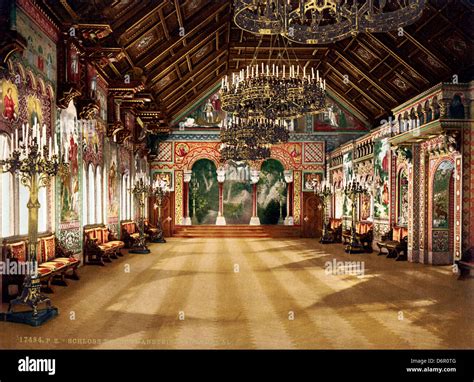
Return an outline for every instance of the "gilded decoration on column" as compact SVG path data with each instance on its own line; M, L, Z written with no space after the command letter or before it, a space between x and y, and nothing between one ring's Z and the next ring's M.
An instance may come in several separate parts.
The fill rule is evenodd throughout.
M294 182L294 197L293 195L294 201L294 224L297 225L301 224L301 186L302 176L301 171L295 171L293 172Z
M183 171L175 171L175 217L176 225L182 225L183 221Z

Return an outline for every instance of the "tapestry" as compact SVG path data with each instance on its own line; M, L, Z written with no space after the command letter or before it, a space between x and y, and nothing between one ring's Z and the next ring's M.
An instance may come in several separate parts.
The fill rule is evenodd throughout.
M257 189L258 193L257 200L258 214L261 224L282 224L286 214L286 204L287 186L284 180L283 174L284 168L282 164L278 161L273 159L268 159L261 166L260 178Z
M450 161L443 161L438 167L434 175L433 184L433 217L432 224L433 228L449 228L449 187L455 165Z
M386 219L389 217L389 177L390 155L390 146L387 138L375 141L374 148L374 217Z
M192 177L189 186L190 214L193 225L204 224L215 224L219 209L219 194L216 169L215 163L207 159L200 159L193 164L192 171Z
M227 224L249 224L252 214L252 186L250 182L250 167L244 163L229 162L226 166L226 172L223 193L224 214Z

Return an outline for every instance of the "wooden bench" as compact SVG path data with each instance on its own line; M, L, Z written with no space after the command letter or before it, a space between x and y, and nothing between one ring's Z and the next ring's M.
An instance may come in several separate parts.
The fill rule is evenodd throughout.
M386 234L382 236L381 240L376 243L379 249L379 255L384 254L381 250L386 249L387 251L387 258L396 258L396 261L407 260L408 236L408 228L394 225Z
M158 243L165 243L166 241L164 238L163 231L160 227L156 227L151 224L146 218L144 221L144 231L146 235L151 242Z
M334 243L341 242L342 240L342 219L338 218L329 218L329 221L327 226L329 235L331 235Z
M126 221L121 221L121 238L122 240L125 244L125 248L131 248L138 244L140 236L139 231L137 225L134 221L130 220L124 220Z
M372 246L373 240L373 222L356 222L355 232L356 230L355 237L357 242L361 244L366 252L371 253L373 250ZM351 229L343 231L345 232L342 234L343 240L343 244L347 244L351 242L352 233Z
M39 237L36 257L36 261L41 284L45 292L54 293L51 283L67 286L66 278L79 280L78 269L80 261L74 257L73 253L63 248L57 240L54 234L46 234ZM28 239L26 238L16 238L9 240L4 239L2 249L2 260L6 262L15 262L19 265L25 265L28 257ZM17 286L17 294L22 290L25 274L19 274L17 275L3 275L2 280L3 299L8 302L13 296L9 292L10 286Z
M472 269L474 269L474 247L472 247L466 251L465 252L462 256L461 259L456 261L456 263L458 266L459 271L459 275L458 279L461 279L468 278Z
M101 224L99 225L89 225L84 227L84 257L86 264L96 264L104 266L105 265L104 261L111 262L111 258L115 259L119 256L123 256L120 250L125 246L124 242L117 239L105 225Z

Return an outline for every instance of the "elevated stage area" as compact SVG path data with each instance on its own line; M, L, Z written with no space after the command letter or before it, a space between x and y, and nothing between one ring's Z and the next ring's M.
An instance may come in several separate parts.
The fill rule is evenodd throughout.
M301 235L301 231L300 226L267 225L254 226L246 225L228 225L224 226L208 225L198 225L194 226L176 226L172 237L191 238L197 238L201 237L208 238L280 238L299 238Z

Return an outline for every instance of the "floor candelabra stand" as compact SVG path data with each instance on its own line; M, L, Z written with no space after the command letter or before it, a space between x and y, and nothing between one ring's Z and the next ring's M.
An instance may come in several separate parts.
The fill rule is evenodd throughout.
M333 243L333 237L329 234L328 227L328 207L330 199L333 193L331 189L327 184L323 183L320 188L314 187L314 191L316 195L322 199L323 214L322 235L321 240L320 238L320 243L324 244Z
M351 235L349 244L345 248L345 252L351 254L364 252L364 248L357 237L356 226L356 203L360 195L367 193L367 189L363 187L360 183L356 182L352 182L347 185L344 189L344 193L351 201L352 206L351 210L352 214L351 219Z
M48 186L54 177L63 171L68 171L65 164L58 154L57 146L50 135L48 142L45 124L42 128L35 122L34 126L23 125L21 129L21 138L19 128L13 134L12 152L9 158L0 158L0 172L9 172L19 177L20 181L29 191L28 209L27 272L20 295L11 301L7 312L1 314L1 319L7 321L28 324L34 326L39 326L58 315L58 309L52 305L51 299L41 293L40 281L37 264L38 240L38 215L40 204L38 199L39 189ZM14 312L15 306L27 306L31 310ZM45 304L47 308L39 309L39 304Z
M147 254L151 252L150 251L146 244L146 240L144 223L145 217L144 218L145 210L145 205L150 192L150 186L143 173L137 177L139 178L135 183L134 187L130 191L134 196L138 203L138 223L139 237L137 241L129 251L131 253Z
M157 180L152 187L150 196L154 197L156 201L156 204L158 208L158 217L156 226L159 231L157 238L154 242L161 243L165 243L166 241L164 238L162 226L162 206L165 199L169 192L168 184L164 181Z

